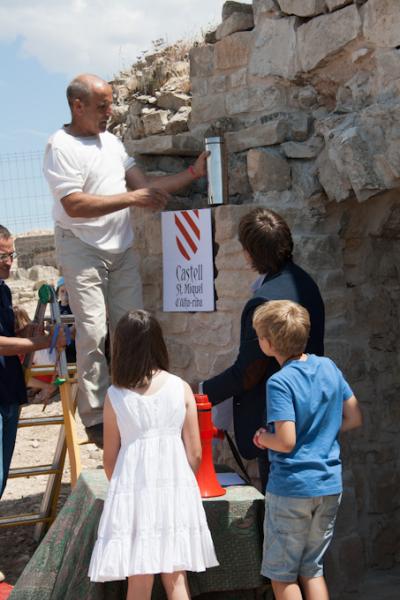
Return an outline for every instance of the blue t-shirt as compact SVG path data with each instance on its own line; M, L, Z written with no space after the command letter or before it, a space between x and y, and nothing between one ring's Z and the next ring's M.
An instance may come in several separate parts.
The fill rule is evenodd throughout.
M277 495L295 497L313 497L340 493L342 489L340 450L338 438L342 420L343 402L351 397L353 393L341 372L329 358L309 354L306 361L294 360L286 363L281 370L270 377L267 383L267 418L269 430L273 430L275 421L294 421L296 429L296 446L289 454L269 450L270 470L267 491Z

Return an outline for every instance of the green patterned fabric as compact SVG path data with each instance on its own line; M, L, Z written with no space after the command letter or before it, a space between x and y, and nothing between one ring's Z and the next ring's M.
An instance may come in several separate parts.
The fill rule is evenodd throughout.
M82 474L75 489L71 494L57 518L25 569L10 596L10 600L124 600L126 595L126 582L90 583L87 573L92 550L107 488L107 481L102 470L88 470ZM264 498L255 488L248 486L229 487L225 496L204 500L205 509L220 565L203 573L188 573L191 595L215 599L222 598L249 599L255 597L255 588L260 588L266 581L259 575L262 550L262 522L264 507ZM161 600L165 598L160 582L156 580L152 600ZM240 594L227 594L233 590L241 590Z

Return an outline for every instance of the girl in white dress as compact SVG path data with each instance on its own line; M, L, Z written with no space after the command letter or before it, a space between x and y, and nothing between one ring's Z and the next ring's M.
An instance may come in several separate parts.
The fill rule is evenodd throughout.
M115 332L112 357L112 382L104 404L104 470L110 482L89 569L91 581L101 582L128 578L127 600L150 600L154 575L159 572L169 600L188 600L190 596L186 575L186 570L201 571L218 564L195 476L201 460L201 446L195 400L188 384L176 376L168 373L168 355L160 326L154 317L144 310L128 312L119 322Z

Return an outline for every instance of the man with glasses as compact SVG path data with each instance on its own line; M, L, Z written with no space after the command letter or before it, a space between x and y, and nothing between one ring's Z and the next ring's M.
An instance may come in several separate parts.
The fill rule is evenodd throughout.
M0 499L5 488L15 443L20 404L26 403L26 388L21 364L18 355L30 353L34 351L50 347L52 335L33 334L31 325L18 334L24 337L15 337L14 318L11 291L4 281L9 277L13 261L16 256L13 239L8 229L0 224ZM57 348L65 347L65 335L61 330L57 340Z

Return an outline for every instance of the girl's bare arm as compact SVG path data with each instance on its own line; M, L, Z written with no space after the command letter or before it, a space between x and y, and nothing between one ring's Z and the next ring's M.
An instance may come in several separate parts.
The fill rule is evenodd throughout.
M202 451L199 428L196 403L190 386L184 382L185 390L185 395L186 415L182 431L182 435L188 461L195 474L200 466Z
M104 429L103 430L104 448L103 455L103 464L106 476L110 480L113 473L120 448L121 443L120 434L115 413L112 407L108 394L107 393L105 400L103 412L103 416L104 420L103 425Z

